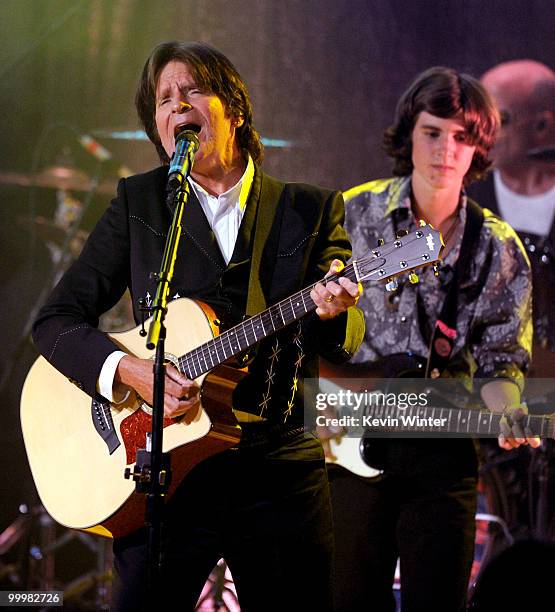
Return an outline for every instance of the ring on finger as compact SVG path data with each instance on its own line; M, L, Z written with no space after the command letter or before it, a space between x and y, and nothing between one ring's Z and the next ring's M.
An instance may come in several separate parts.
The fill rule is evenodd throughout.
M335 296L332 294L331 293L328 297L324 298L324 301L328 303L331 303L334 299Z

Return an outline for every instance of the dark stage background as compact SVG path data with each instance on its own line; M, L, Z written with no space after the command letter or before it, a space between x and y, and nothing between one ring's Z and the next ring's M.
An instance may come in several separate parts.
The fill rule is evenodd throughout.
M389 164L380 151L381 132L391 122L395 101L414 75L432 65L445 64L478 75L501 61L526 57L555 65L555 4L542 0L262 0L0 0L0 195L2 208L0 297L2 301L2 388L0 434L0 531L16 518L20 502L35 503L19 429L18 400L22 381L34 355L28 341L19 342L49 270L49 254L32 220L37 216L51 217L56 206L56 189L45 187L33 189L20 183L31 182L32 172L64 160L90 175L96 171L95 160L77 144L76 133L91 133L133 172L145 171L157 164L154 149L147 141L105 137L111 133L139 130L133 103L135 86L146 56L157 42L170 39L201 40L211 43L231 58L248 84L254 105L256 127L265 138L287 140L291 146L266 148L265 170L281 179L311 182L342 189L389 172ZM106 193L93 195L83 226L88 230L106 207L114 180L106 170ZM81 191L75 193L83 202L88 195Z

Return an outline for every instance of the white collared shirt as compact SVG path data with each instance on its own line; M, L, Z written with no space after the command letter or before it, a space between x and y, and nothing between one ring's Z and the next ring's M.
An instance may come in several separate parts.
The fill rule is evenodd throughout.
M525 232L544 237L549 234L555 215L555 186L543 194L533 195L524 195L513 192L504 183L498 170L493 170L495 193L500 216L518 232Z
M231 259L254 179L254 163L249 155L247 166L242 176L236 184L228 190L218 196L211 195L190 177L188 179L190 185L199 201L210 226L213 231L225 261L227 265ZM117 367L121 359L127 354L122 351L115 351L108 356L103 365L97 382L98 392L112 403L124 402L128 395L128 391L117 393L118 397L114 397L114 378Z
M198 199L210 226L214 233L226 264L231 260L240 225L245 211L248 198L251 190L254 177L254 163L249 155L248 164L240 180L231 188L218 196L214 196L208 193L189 176L189 182Z

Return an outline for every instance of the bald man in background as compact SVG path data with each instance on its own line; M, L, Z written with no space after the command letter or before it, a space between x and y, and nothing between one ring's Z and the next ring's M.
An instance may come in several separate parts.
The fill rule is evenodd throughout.
M487 180L473 185L470 195L502 217L519 233L531 260L534 285L533 303L534 315L534 344L532 376L545 378L555 376L555 80L555 72L546 65L530 60L517 60L499 64L486 72L480 80L492 95L500 110L502 125L499 135L491 153L495 169Z

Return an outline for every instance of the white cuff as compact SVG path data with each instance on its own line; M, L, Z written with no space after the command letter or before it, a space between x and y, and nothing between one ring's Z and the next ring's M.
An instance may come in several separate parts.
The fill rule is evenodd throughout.
M97 382L98 392L112 403L117 404L124 402L130 393L129 389L123 386L119 389L114 389L114 379L117 367L120 361L127 353L120 351L115 351L108 356L103 365Z

